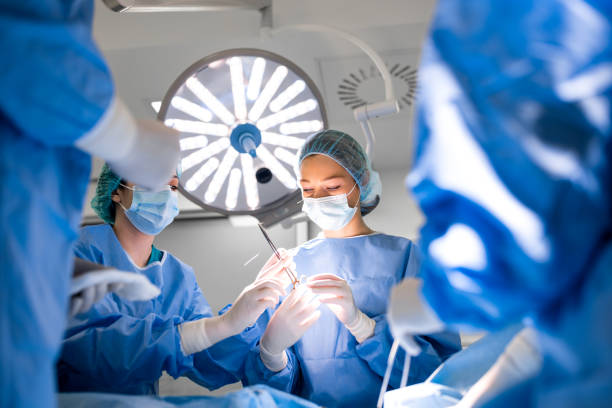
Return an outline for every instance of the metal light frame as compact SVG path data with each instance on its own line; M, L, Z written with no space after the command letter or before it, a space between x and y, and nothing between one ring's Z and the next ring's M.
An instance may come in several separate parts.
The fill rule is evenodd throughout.
M225 113L225 123L229 130L230 140L231 145L227 146L222 150L190 167L181 178L179 186L180 192L191 201L205 209L227 215L250 215L255 217L266 226L272 225L302 210L299 205L301 194L296 180L295 190L286 189L286 193L280 195L276 193L278 188L273 187L280 184L278 177L270 188L258 183L258 195L260 187L268 189L268 195L278 195L274 200L246 209L244 205L238 209L232 209L205 200L199 185L195 190L186 185L196 172L204 167L212 157L221 156L217 160L223 163L223 155L230 149L235 149L238 155L234 162L248 159L253 160L263 168L265 163L258 156L260 150L264 150L269 160L270 152L265 146L278 148L275 143L270 143L270 135L266 140L266 135L272 132L260 132L253 128L258 122L249 121L247 112L242 109L243 115L242 120L235 115L236 123L229 125L230 119ZM316 108L304 114L292 118L296 121L305 116L316 117L321 123L322 128L328 128L327 116L322 96L315 84L305 72L286 58L268 51L248 48L239 48L217 52L199 60L186 69L174 82L167 91L158 114L158 119L170 125L183 128L185 121L172 116L176 111L177 102L171 103L178 96L177 100L186 99L178 95L185 95L185 89L189 90L188 95L196 95L192 90L197 85L192 79L188 88L187 83L193 77L199 80L198 75L207 69L225 69L231 71L232 57L263 58L269 66L268 61L277 64L276 68L283 66L287 68L287 73L283 78L274 92L269 98L258 119L267 118L280 111L270 111L270 104L290 86L281 89L281 85L291 78L297 78L304 82L304 91L299 92L300 97L295 97L283 106L281 111L285 111L298 104L304 105L306 101L296 102L305 96L316 101ZM229 173L223 178L223 184L217 192L216 198L227 192L231 177ZM296 138L305 140L312 132L292 133L289 137L295 146ZM259 87L259 94L263 93L268 82L274 74L268 75L267 80L264 72ZM185 163L184 159L199 149L195 148L181 152L181 162ZM241 177L238 187L246 200L246 184ZM181 144L184 148L183 139L194 138L195 133L181 133ZM209 185L214 178L214 174L209 173L202 185ZM227 86L226 92L234 97L231 79ZM215 111L202 100L199 104L204 110ZM257 102L256 98L249 109L248 102L243 101L248 112ZM293 172L281 160L277 160L288 171ZM246 101L247 85L243 83L244 97ZM273 129L287 123L280 122L269 129ZM234 98L231 105L235 113ZM217 164L214 171L218 170L221 165ZM216 115L217 119L223 122L220 116ZM240 60L240 70L244 69ZM307 108L312 108L312 101ZM231 110L228 106L224 105L227 110ZM192 98L193 104L197 98ZM224 141L224 147L229 142ZM258 149L263 145L265 149ZM207 136L213 138L216 136ZM217 136L223 138L226 136Z

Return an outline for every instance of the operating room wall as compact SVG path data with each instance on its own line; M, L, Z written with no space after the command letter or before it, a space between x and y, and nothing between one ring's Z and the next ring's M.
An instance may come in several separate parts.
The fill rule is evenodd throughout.
M240 291L254 279L259 269L271 254L270 250L257 227L233 227L227 218L180 219L173 223L156 238L156 245L171 252L193 268L199 284L214 312L233 301ZM423 220L422 214L403 186L407 170L403 169L382 170L383 194L379 207L365 218L370 227L378 231L415 239L418 234L418 229ZM175 380L165 374L160 383L160 392L164 394L181 395L208 394L205 389L196 385L186 378ZM271 237L279 247L291 248L297 244L295 227L287 230L278 225L269 230ZM257 258L244 267L245 262L258 254ZM311 228L311 236L317 233L317 228Z

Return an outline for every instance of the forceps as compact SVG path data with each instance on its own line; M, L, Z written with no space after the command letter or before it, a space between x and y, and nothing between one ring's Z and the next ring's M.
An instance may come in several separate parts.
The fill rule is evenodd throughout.
M279 252L275 245L270 238L267 232L264 228L260 222L258 225L264 237L272 249L277 259L282 260ZM292 270L288 267L283 267L284 271L286 272L290 279L294 290L299 282L299 281L294 274Z

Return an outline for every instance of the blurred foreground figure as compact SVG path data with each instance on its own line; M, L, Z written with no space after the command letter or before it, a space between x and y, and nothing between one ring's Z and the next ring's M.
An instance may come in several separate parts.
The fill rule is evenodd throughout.
M92 38L93 0L58 1L16 1L0 1L0 171L0 265L0 407L42 407L55 406L54 362L59 350L68 311L68 290L73 264L73 242L77 238L82 208L90 173L91 154L105 159L119 175L149 188L162 185L178 162L178 138L174 132L157 122L136 121L115 93L111 75Z
M422 304L396 313L403 314L400 334L422 333L442 323L465 329L497 329L521 320L536 329L537 344L543 359L539 372L490 403L497 406L520 400L527 406L559 407L570 406L609 406L612 396L612 311L611 170L612 34L611 29L612 3L608 1L494 1L440 0L422 59L415 165L407 181L428 220L422 230L422 247L426 257L421 281L402 284L402 295L421 293Z

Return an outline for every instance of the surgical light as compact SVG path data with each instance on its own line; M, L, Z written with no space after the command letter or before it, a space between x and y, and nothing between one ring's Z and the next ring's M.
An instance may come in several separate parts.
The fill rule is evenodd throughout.
M229 215L249 214L256 217L266 225L270 225L299 211L300 193L294 171L298 152L309 135L325 127L327 122L325 110L321 96L311 79L299 68L285 58L262 50L240 49L220 52L198 61L181 74L169 89L161 105L158 118L181 133L180 140L182 174L179 187L185 196L203 208Z

